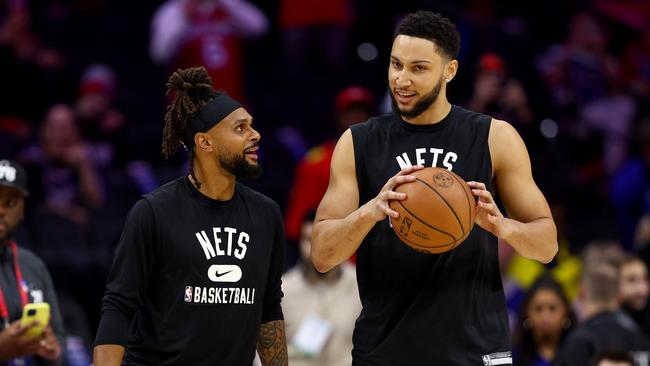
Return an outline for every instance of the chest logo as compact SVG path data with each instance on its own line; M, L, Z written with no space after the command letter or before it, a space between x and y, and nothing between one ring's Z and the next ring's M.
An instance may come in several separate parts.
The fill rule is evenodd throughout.
M236 265L215 264L210 266L208 270L208 277L211 281L216 282L231 282L229 283L237 282L241 279L242 275L242 271L240 267Z

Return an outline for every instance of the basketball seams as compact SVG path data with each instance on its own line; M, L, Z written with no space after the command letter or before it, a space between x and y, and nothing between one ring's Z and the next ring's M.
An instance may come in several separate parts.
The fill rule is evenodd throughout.
M468 195L468 190L464 186L462 182L459 177L455 174L451 174L457 182L463 186L465 194L466 199L468 204L468 209L469 223L471 228L472 221L471 219L472 213L472 208L470 200L470 198Z
M446 235L450 237L455 241L457 240L456 237L451 234L447 232L437 228L424 221L412 212L406 207L403 205L401 201L394 201L397 203L407 212L414 218L416 219L423 224L432 229Z
M436 193L443 201L451 211L456 219L461 229L462 233L461 237L465 235L465 230L460 219L454 209L442 194L439 192L433 187L423 180L419 178L416 178L416 182L417 181L423 184Z
M425 249L438 249L445 248L451 246L451 250L455 247L453 245L457 244L458 242L459 241L454 238L454 240L448 243L440 245L430 246L426 246L419 244L416 243L403 236L399 231L394 230L395 233L399 236L402 241L405 241L416 247L422 248Z

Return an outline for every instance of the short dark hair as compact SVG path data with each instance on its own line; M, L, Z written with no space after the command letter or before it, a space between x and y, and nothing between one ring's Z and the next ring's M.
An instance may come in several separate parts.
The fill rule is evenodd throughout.
M420 10L414 13L410 13L401 20L396 29L394 38L400 35L408 36L426 39L433 42L442 52L451 59L456 59L460 51L461 39L455 25L447 18L439 14L428 11Z
M605 360L620 363L629 363L630 365L634 365L634 361L632 356L631 356L630 352L621 350L611 350L609 351L605 351L598 354L592 365L597 366L601 363L600 362Z

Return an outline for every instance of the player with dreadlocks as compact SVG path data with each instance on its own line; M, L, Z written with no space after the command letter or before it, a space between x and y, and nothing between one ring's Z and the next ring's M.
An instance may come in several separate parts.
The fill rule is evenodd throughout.
M256 155L261 135L252 127L252 117L237 101L215 90L204 67L177 70L168 80L166 93L174 98L166 111L162 152L166 157L173 156L181 143L189 152L190 172L146 195L136 203L129 214L119 243L103 301L101 321L95 344L94 365L251 365L257 349L263 365L288 365L281 305L281 278L284 255L284 235L279 207L270 199L237 182L235 178L255 176L262 172Z

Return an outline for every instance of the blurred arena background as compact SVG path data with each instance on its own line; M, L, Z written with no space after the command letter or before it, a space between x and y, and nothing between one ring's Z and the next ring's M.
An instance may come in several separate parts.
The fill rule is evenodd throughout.
M262 135L260 157L265 170L261 178L246 183L275 200L285 212L288 238L287 270L299 259L297 244L303 217L319 201L320 187L327 183L328 148L345 126L390 110L385 87L393 28L402 15L421 8L447 15L457 26L462 36L459 74L448 87L450 102L509 121L524 138L530 153L535 179L551 204L558 229L561 252L547 267L521 259L503 247L502 269L514 330L526 289L546 271L558 281L578 312L579 277L588 259L582 256L586 247L610 248L617 253L637 253L647 265L650 257L650 2L641 0L547 1L473 0L460 1L280 0L41 0L0 0L0 159L13 158L27 166L30 189L26 221L18 234L18 242L43 258L52 273L69 334L68 351L84 364L95 334L105 280L127 211L139 196L188 171L183 154L165 161L160 153L165 103L164 84L170 72L179 67L205 65L216 86L243 100Z

